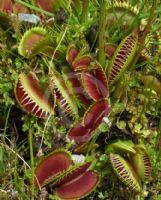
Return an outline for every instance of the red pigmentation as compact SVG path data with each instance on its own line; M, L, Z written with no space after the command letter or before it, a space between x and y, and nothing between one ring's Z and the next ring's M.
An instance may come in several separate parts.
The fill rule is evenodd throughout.
M72 163L72 161L69 154L67 152L63 151L60 151L56 152L52 152L54 153L50 155L39 164L35 171L35 174L37 179L35 179L35 186L38 187L38 185L43 186L44 186L47 181L60 173L61 173L69 168L69 167Z
M82 83L87 93L93 100L97 101L104 98L108 97L108 84L107 80L106 75L101 66L99 65L97 65L97 68L92 71L84 71L82 74Z
M13 5L11 0L1 0L0 3L0 10L7 13L11 13L13 9Z
M81 57L77 56L77 58L72 62L72 66L75 71L78 71L88 69L88 68L90 65L91 61L91 57L87 55L85 55Z
M88 129L80 124L81 123L77 123L74 127L70 129L68 133L68 137L70 140L74 140L77 145L80 145L87 142L91 136L91 129Z
M105 117L110 113L111 109L109 104L107 100L106 99L102 99L104 100L101 100L92 105L87 111L84 116L83 121L83 125L88 129L95 130L101 123L104 117Z
M78 51L74 45L73 45L69 47L67 51L66 58L67 62L71 65L72 63L75 59L78 54Z
M63 199L74 199L81 198L86 196L95 189L99 180L99 179L98 175L94 172L89 172L91 171L84 173L75 179L70 182L67 183L59 187L55 190L55 194L59 197Z
M90 105L91 101L91 99L86 93L81 83L78 79L76 72L72 71L70 71L66 74L68 78L68 80L70 83L72 87L73 91L81 103L85 104L86 105Z
M25 111L37 117L42 118L46 118L48 114L53 113L54 113L52 106L49 101L45 93L45 92L42 91L39 85L39 82L36 76L33 72L28 73L30 74L21 74L19 75L19 79L16 85L15 90L15 94L16 98L19 103L23 108Z
M71 182L69 181L73 180L78 177L82 174L85 173L90 166L91 163L85 163L81 164L82 165L75 167L74 165L73 169L71 169L70 168L69 173L65 174L67 175L65 176L54 184L54 186L58 186L68 183L66 182Z

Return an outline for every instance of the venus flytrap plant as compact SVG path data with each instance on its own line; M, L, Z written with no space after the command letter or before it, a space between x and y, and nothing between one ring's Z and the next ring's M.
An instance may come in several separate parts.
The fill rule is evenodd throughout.
M108 86L106 76L104 71L100 65L96 63L95 68L96 69L90 70L89 66L85 71L85 68L81 66L86 66L84 64L79 65L80 67L77 69L83 71L82 74L82 83L86 92L92 99L96 101L96 103L88 109L85 113L83 117L82 123L78 122L75 127L72 128L68 133L68 138L76 140L75 141L77 145L78 143L77 151L79 151L88 141L92 136L92 131L94 134L94 131L101 123L104 117L108 115L110 111L110 107L107 100L105 98L109 97L108 96ZM83 134L81 133L83 130ZM94 77L97 76L97 78Z
M124 73L130 65L135 55L137 48L138 38L137 40L137 35L136 35L133 33L124 38L124 39L117 48L109 65L107 70L108 70L109 85L110 83L111 85L119 79Z
M19 54L23 56L28 58L32 58L34 56L38 54L43 53L44 49L47 51L47 47L48 48L55 44L54 43L49 36L46 29L38 26L39 27L34 27L29 30L26 31L21 38L20 41L18 49Z
M84 199L93 191L97 192L90 198L115 199L123 198L131 199L133 195L143 193L146 181L152 169L149 157L144 148L136 143L143 137L145 124L149 130L147 121L138 122L138 114L143 107L144 117L148 120L148 116L158 115L159 109L156 104L156 113L152 104L149 108L150 100L140 98L140 91L144 88L141 84L142 81L150 90L154 90L158 95L160 90L159 79L154 79L154 86L147 84L147 77L151 83L150 67L144 68L148 65L140 59L141 54L140 46L151 49L141 42L140 32L147 33L147 28L151 22L142 20L145 15L140 12L145 1L138 3L138 7L132 7L130 3L124 2L90 1L76 0L72 1L60 0L51 0L47 2L38 0L29 3L17 0L21 4L30 8L30 12L40 15L39 20L40 24L30 28L25 27L25 31L20 39L15 29L6 10L1 10L0 16L2 29L4 35L6 28L10 28L7 37L5 48L3 39L0 48L5 53L0 57L4 60L9 57L4 48L11 49L13 59L20 53L17 59L22 61L18 69L16 66L16 76L20 71L15 86L15 97L21 108L36 118L25 115L17 106L15 110L21 113L18 122L22 122L22 129L17 123L17 119L9 119L14 127L6 127L7 134L12 128L18 137L23 130L29 132L29 149L21 151L23 158L18 153L14 154L20 158L30 170L24 172L24 177L30 178L30 183L24 178L22 189L18 182L18 176L24 169L18 170L14 173L16 188L21 196L22 192L28 192L23 198L42 198L45 187L47 193L44 198L63 199ZM87 30L93 23L99 24L99 29L95 29L95 35L99 45L94 50L88 43L89 38L85 36ZM64 149L59 149L48 155L35 166L34 151L38 146L41 153L62 146ZM72 155L64 146L74 152L85 153L82 163L73 163ZM125 72L136 63L135 56L137 56L136 74L140 73L139 80L133 80L133 71ZM117 176L125 185L121 185L112 175L112 171L108 169L107 163L110 163ZM150 64L155 66L155 60L159 54L159 49L158 45L152 45L157 51ZM130 137L135 141L127 140L117 140L112 143L113 139ZM100 180L100 174L102 178L99 190L95 190ZM30 159L24 154L30 150ZM59 23L58 16L63 18L63 23ZM17 9L15 3L13 12L18 13ZM88 153L93 163L88 161ZM151 14L153 18L155 4ZM2 64L2 73L6 67ZM146 137L146 141L150 142L150 137ZM42 194L38 197L38 188ZM129 187L128 193L124 187ZM110 143L105 149L106 142ZM39 139L42 135L41 141L39 146ZM110 63L107 70L104 68ZM19 41L17 46L15 38ZM24 63L29 63L24 68ZM136 100L140 101L139 107ZM145 4L145 8L151 7ZM42 89L42 83L46 83ZM0 95L4 97L3 93L4 89ZM25 9L20 8L25 13ZM146 62L150 62L147 57ZM127 97L122 99L122 95ZM85 17L88 16L85 23ZM64 16L60 16L63 12ZM93 169L93 165L97 173ZM84 160L87 156L87 161Z
M49 183L51 179L51 177L58 175L61 172L65 171L72 163L71 156L69 152L65 150L62 149L54 152L50 154L44 159L40 162L38 166L36 167L35 172L37 179L37 181L35 178L35 186L37 187L40 185L42 187ZM44 167L45 168L48 167L48 171L44 171Z
M106 154L109 154L110 152L114 153L118 153L122 154L125 153L136 154L136 152L134 148L135 144L130 140L126 140L122 141L123 140L118 140L108 145L107 146L105 150Z
M19 75L19 78L16 84L15 89L15 94L16 98L19 103L23 108L26 111L37 117L41 118L45 118L50 114L54 114L54 111L51 104L48 99L45 95L45 93L41 91L39 84L39 82L36 76L33 72L31 72L27 75L23 73Z
M146 60L152 60L154 56L155 58L160 52L160 42L161 44L160 38L159 31L155 30L151 30L147 35L147 38L146 36L144 47L141 53L141 59ZM142 36L143 32L140 37L140 41L142 40ZM155 62L154 65L156 64Z
M90 103L93 99L95 102L86 111L81 122L77 122L75 127L72 128L68 133L68 138L75 141L77 150L82 148L90 139L93 136L94 132L102 122L109 114L111 109L108 100L108 84L106 75L103 69L99 63L93 61L91 57L78 50L74 45L73 45L68 48L66 56L67 61L70 65L69 69L71 74L73 73L72 77L69 76L67 68L62 69L60 73L57 68L53 67L55 69L49 69L49 81L51 92L55 101L59 109L67 116L71 117L74 121L79 119L79 105L77 102L92 104ZM39 86L39 82L34 73L30 72L28 75L24 74L20 74L19 79L16 85L15 92L16 97L21 106L28 112L35 116L42 118L45 118L50 115L59 114L53 110L57 109L52 104L44 95ZM78 79L78 73L82 75ZM81 130L85 131L82 136ZM87 94L89 97L85 98ZM77 100L74 98L77 97Z
M16 83L15 92L16 97L18 101L26 111L31 112L31 114L35 115L41 118L46 117L46 115L51 113L51 112L55 113L52 110L52 106L48 101L48 100L44 95L39 86L39 82L35 74L31 72L28 75L24 74L20 74L18 82ZM78 117L78 109L73 97L72 98L72 94L69 93L67 86L61 76L57 70L51 70L50 68L49 73L49 77L51 89L53 96L57 98L57 102L61 108L66 110L67 113L73 117L76 118ZM79 82L75 76L75 81L72 81L72 86L73 88L78 86L82 87L81 86ZM27 51L35 47L30 47L31 44L32 46L32 41L29 41L30 46L27 45ZM83 65L80 62L82 63L80 58L79 57L79 64L74 65L75 63L73 65L73 66L77 66L79 67ZM34 28L33 31L34 34L38 33L34 33L34 32L40 29ZM84 67L87 67L85 61L85 64L83 60L83 62ZM21 40L21 44L22 43L24 44L25 40ZM20 44L21 50L24 45ZM81 94L78 93L80 97ZM37 39L37 35L34 36L35 37L36 36Z
M55 195L61 199L81 199L90 194L97 186L99 182L99 177L96 172L89 170L90 164L91 163L86 163L86 162L82 164L73 165L70 152L64 149L59 149L49 155L43 160L38 165L35 170L35 175L36 173L37 181L35 178L35 186L38 187L38 183L39 183L41 187L48 185L51 185L52 187L56 187L54 191ZM47 169L47 171L45 170L43 169Z
M55 95L58 102L60 108L66 113L70 116L74 118L78 118L78 109L73 97L72 94L70 94L68 89L60 75L56 70L53 70L49 72L49 74L50 84L53 91L52 94Z
M135 145L134 148L136 151L136 153L132 155L131 156L131 161L134 168L138 176L142 182L143 183L144 183L146 178L150 176L152 172L152 168L150 160L148 155L146 151L144 146L139 145Z
M74 97L76 104L77 102L78 109L82 109L80 108L85 107L89 105L90 105L91 101L90 97L86 93L83 87L83 85L79 79L78 76L77 72L75 72L68 67L69 66L64 66L62 70L61 71L63 79L70 93Z
M115 30L117 35L117 29L119 29L122 31L119 33L119 37L124 37L124 34L128 34L132 31L136 32L143 31L145 27L146 21L146 20L138 17L140 14L139 8L136 6L134 6L130 3L132 2L120 2L114 1L114 3L109 2L107 6L107 17L106 15L107 26L109 30L108 31L112 39L114 39L115 34ZM115 40L118 40L118 38L115 38ZM143 8L142 6L140 10Z
M104 117L108 116L108 113L109 115L111 109L106 99L102 99L91 106L85 113L83 117L82 121L78 122L75 126L70 129L67 135L67 136L70 140L74 140L74 141L76 144L76 149L74 149L78 152L82 150L87 143L93 136L95 133L95 131L101 123Z
M108 96L108 86L107 79L106 75L104 71L99 63L96 63L95 70L94 68L91 72L90 70L86 71L83 72L81 77L83 86L84 86L85 90L90 97L95 101L97 101L101 99L109 97Z
M144 189L145 179L149 177L150 177L152 170L150 159L143 145L137 144L137 145L133 143L133 142L129 140L125 141L118 140L108 145L107 144L106 153L110 155L110 161L114 170L116 174L123 183L133 191L136 193L141 193Z
M132 170L132 165L131 167L130 163L120 156L121 155L111 153L110 156L110 160L112 164L112 166L115 172L121 181L127 185L131 190L137 192L135 193L139 193L141 191L141 187L139 181L135 172L135 171Z
M33 46L38 44L36 43L38 43L44 39L47 33L46 30L40 27L36 27L36 28L34 27L33 29L26 31L22 38L21 38L18 50L19 52L22 56L27 56L28 53L32 54L32 52L30 53L31 50Z

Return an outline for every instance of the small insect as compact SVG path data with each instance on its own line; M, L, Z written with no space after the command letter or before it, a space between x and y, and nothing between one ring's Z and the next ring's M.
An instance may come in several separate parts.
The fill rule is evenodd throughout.
M34 24L38 24L36 23L40 22L40 17L38 17L38 16L33 14L19 13L18 16L18 20L21 22L28 22Z

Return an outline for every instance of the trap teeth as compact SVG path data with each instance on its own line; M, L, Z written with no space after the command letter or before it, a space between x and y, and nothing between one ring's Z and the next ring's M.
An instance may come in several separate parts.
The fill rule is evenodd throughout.
M28 73L30 74L25 74L23 73L19 75L19 78L15 86L15 95L18 102L22 107L25 111L37 117L41 118L45 118L50 114L54 114L54 111L51 104L45 94L46 93L42 91L39 85L39 82L36 76L33 72Z

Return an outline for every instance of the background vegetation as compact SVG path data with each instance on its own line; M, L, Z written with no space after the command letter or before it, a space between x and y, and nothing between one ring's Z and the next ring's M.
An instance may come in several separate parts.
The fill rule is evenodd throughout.
M22 1L18 0L9 5L11 1L6 1L7 5L7 10L3 5L3 1L0 1L0 199L26 200L29 199L57 199L53 192L53 188L50 186L40 191L34 187L33 181L35 168L42 157L59 148L65 148L74 154L74 146L73 141L67 140L66 134L69 130L78 120L73 120L69 118L63 120L58 108L56 111L57 115L51 116L46 119L41 119L33 116L25 111L15 98L15 86L20 74L32 71L36 74L43 88L48 84L48 69L55 65L59 72L67 63L66 59L68 47L73 44L84 54L88 54L94 60L100 63L108 78L109 63L111 62L113 53L124 38L132 32L138 33L140 40L137 47L137 51L130 65L119 78L117 82L108 86L109 96L108 100L111 106L111 112L108 118L108 123L103 122L89 142L88 140L88 149L82 153L88 161L92 162L92 169L98 172L101 178L99 185L91 194L83 199L94 200L100 199L121 200L141 199L150 200L161 200L161 88L161 6L159 1L146 0L134 1L136 0L121 1L91 0L79 0L75 1L57 0L47 2L55 2L51 8L46 8L37 4L38 1ZM152 173L147 179L141 194L136 194L118 179L112 168L108 154L106 150L110 144L118 139L123 140L131 140L135 144L143 144L150 158L152 167ZM31 58L21 54L18 48L25 48L21 42L26 31L30 30L33 27L42 27L47 30L47 34L51 42L49 46L53 48L52 53L58 52L58 56L51 56L47 55L47 51L42 51L46 44L39 45L36 50L31 53ZM88 108L80 105L78 119ZM33 14L24 17L20 16L20 13ZM111 18L110 13L114 13L115 17ZM112 44L112 50L108 46L107 44ZM35 24L34 20L39 20Z

